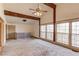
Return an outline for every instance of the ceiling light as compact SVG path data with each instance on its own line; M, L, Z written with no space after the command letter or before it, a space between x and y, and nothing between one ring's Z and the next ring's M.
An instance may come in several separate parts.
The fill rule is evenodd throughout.
M36 15L34 16L39 16L44 15L42 14L48 12L46 10L42 10L42 9L39 4L38 4L36 9L29 8L31 9L28 9L33 11L32 14Z
M34 15L39 16L43 15L42 14L41 12L34 12Z

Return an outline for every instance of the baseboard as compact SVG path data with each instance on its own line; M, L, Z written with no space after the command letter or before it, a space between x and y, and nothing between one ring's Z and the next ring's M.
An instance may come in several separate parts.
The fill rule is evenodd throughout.
M53 41L42 38L33 36L33 38L34 38L46 41L51 43L55 43Z

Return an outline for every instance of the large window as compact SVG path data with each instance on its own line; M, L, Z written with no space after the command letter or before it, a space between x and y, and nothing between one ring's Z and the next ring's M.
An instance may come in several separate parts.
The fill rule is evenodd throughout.
M57 28L56 31L57 29L56 34L56 41L60 43L67 44L71 45L69 46L79 47L79 21L75 19L75 21L73 20L65 22L67 23L62 22L57 24Z
M48 24L44 25L41 25L41 31L40 29L41 32L41 36L40 34L41 38L42 38L50 40L53 40L53 24Z
M50 40L52 39L53 41L53 25L51 24L49 25L47 25L47 39L51 39Z
M79 21L77 22L72 22L72 46L79 47Z
M69 42L68 38L69 40L69 23L59 23L61 24L57 24L57 42L64 43L64 44L68 44Z
M79 49L79 20L76 21L76 18L74 22L74 20L72 20L65 22L62 21L60 24L60 22L56 24L56 42L59 43L71 46L78 47ZM41 38L44 38L49 40L53 40L53 24L47 24L45 25L41 25Z

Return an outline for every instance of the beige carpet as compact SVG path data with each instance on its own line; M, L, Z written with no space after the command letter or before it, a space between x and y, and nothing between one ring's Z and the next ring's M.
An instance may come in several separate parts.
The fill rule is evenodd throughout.
M75 52L71 50L67 49L63 47L52 44L38 39L34 39L28 38L27 39L23 39L11 40L7 41L6 45L3 51L2 56L70 56L74 55L75 56L79 55L79 52Z

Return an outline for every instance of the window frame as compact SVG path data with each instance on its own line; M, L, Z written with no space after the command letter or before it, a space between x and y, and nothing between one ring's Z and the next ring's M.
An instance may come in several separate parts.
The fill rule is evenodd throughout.
M63 46L73 49L74 49L78 50L75 48L79 48L79 47L72 46L72 23L75 22L79 21L79 18L74 18L72 19L63 20L59 21L56 21L56 26L55 24L56 28L55 26L56 32L55 30L56 38L55 36L56 40L55 43L56 43ZM61 24L59 23L69 23L69 40L68 38L69 42L70 43L66 44L57 42L57 37L56 39L57 35L57 24ZM53 23L46 23L48 24L52 24L55 25ZM53 40L52 38L52 42L55 42ZM43 25L47 25L45 24L40 24Z
M53 41L53 38L52 40L48 39L47 38L47 25L51 25L52 24L53 26L53 23L48 23L44 24L41 24L40 27L40 29L42 25L46 25L46 30L45 34L46 32L45 38L41 38L43 39L50 40L48 41ZM40 38L41 36L41 28L40 30ZM53 30L52 29L52 31L53 31Z
M69 44L68 45L66 44L57 42L57 37L56 39L56 43L60 43L58 44L70 47L74 47L73 50L75 47L76 46L72 46L72 23L75 22L79 21L79 18L72 18L74 19L70 19L58 21L56 23L56 38L57 36L57 24L63 23L67 23L65 22L69 23L69 37L68 41L69 39ZM79 48L79 47L78 46L78 48Z
M73 22L79 22L79 20L74 20L71 22L71 26ZM72 43L72 36L71 36L71 43ZM73 44L72 45L73 47L77 47L77 46L73 46ZM71 32L72 35L72 32ZM72 26L71 27L72 27ZM79 48L79 47L78 48Z
M53 31L49 33L52 33L52 37L53 35L54 25L52 24L46 24L49 25L53 25L52 30ZM48 30L46 25L46 39L51 40L47 38L47 36ZM53 41L53 38L52 39Z
M42 30L41 32L41 26L45 25L46 27L45 28L48 26L44 24L42 25L40 25L40 36L41 38L41 34ZM48 29L45 29L45 38L42 39L46 39L46 30Z
M56 41L57 43L64 44L64 45L70 45L70 43L67 44L65 44L63 42L59 42L57 41L57 24L62 24L62 23L70 23L68 21L60 21L56 23ZM69 37L70 35L69 35L70 33L68 34L68 42L70 42ZM69 29L71 29L69 28ZM69 26L70 27L70 26Z

